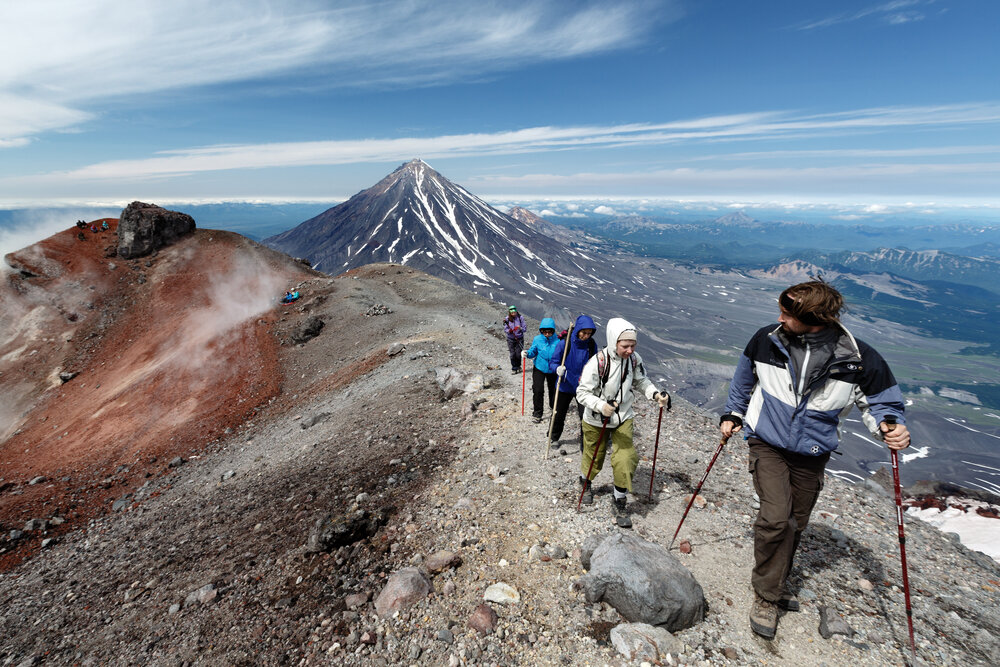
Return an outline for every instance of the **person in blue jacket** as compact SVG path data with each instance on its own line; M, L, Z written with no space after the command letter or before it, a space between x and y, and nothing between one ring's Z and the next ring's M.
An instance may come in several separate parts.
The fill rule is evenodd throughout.
M553 409L555 398L556 373L550 369L550 361L554 350L560 341L555 335L556 326L553 318L547 317L541 321L539 328L539 334L534 337L531 347L526 351L521 352L523 357L535 360L532 373L532 393L533 405L532 418L535 423L539 423L542 419L545 388L547 384L549 396L548 402L550 410Z
M586 315L581 315L576 319L569 342L565 339L559 341L552 354L550 364L550 370L556 372L561 378L556 398L550 445L556 449L563 431L565 420L570 404L575 398L582 371L585 364L597 351L597 345L593 338L596 331L596 326L592 318ZM580 420L583 415L583 405L578 403L577 410ZM563 366L562 357L568 343L570 346ZM580 450L583 450L582 430L579 439Z

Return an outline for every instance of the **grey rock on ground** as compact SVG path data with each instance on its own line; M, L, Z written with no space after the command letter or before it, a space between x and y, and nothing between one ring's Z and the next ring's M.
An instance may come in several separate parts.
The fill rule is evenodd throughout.
M627 621L661 625L671 631L685 629L702 620L705 614L705 602L703 590L694 577L679 561L663 547L633 534L616 532L605 538L589 556L590 572L578 580L577 585L583 592L588 602L604 601L613 606Z

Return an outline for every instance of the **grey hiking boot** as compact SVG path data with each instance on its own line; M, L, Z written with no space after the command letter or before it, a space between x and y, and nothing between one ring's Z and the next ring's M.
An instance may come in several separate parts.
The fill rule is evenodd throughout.
M593 495L592 482L586 481L580 476L580 483L583 487L582 500L582 504L592 505L594 501Z
M612 509L615 519L616 524L620 527L625 528L632 528L632 523L627 503L627 497L618 498L612 497Z
M772 639L775 637L778 618L778 605L763 598L754 591L754 601L750 613L750 621L751 629L757 634L767 639Z
M786 589L785 589L778 601L776 606L785 611L796 612L800 611L800 605L799 601L795 595Z

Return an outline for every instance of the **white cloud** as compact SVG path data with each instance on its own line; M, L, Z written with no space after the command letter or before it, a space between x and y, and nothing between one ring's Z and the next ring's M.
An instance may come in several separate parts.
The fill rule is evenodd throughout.
M808 21L791 27L797 30L812 30L867 19L873 20L890 25L899 25L923 20L927 17L918 7L932 4L937 0L892 0L888 2L876 4L854 12L846 12L812 21Z
M162 152L148 158L97 163L72 171L53 174L46 180L73 181L111 180L124 182L222 170L405 161L417 156L427 159L545 152L587 148L613 149L647 145L716 143L720 140L750 141L759 139L809 137L824 134L840 137L907 128L951 127L961 128L1000 123L1000 102L923 107L881 107L825 114L795 114L791 112L766 112L707 117L659 123L640 123L612 126L535 127L503 132L385 139L341 140L206 146Z
M397 2L287 0L278 4L264 0L131 0L35 0L0 3L0 110L0 142L8 143L43 131L71 127L128 95L225 83L269 80L269 85L376 86L411 86L473 79L528 63L559 60L635 46L658 25L680 16L673 1L652 7L646 0L606 3L590 0L570 4L553 0L473 4L456 0L416 0Z
M606 205L602 205L593 209L594 214L607 215L616 215L616 210Z

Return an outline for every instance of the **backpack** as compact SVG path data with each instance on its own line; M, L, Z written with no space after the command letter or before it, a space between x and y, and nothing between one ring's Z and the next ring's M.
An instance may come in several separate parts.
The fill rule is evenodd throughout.
M599 381L599 389L602 391L609 377L610 369L605 353L605 349L603 348L597 351L597 358ZM631 354L629 358L631 362L630 366L633 373L637 363L635 354ZM627 377L630 369L626 366L625 377Z

